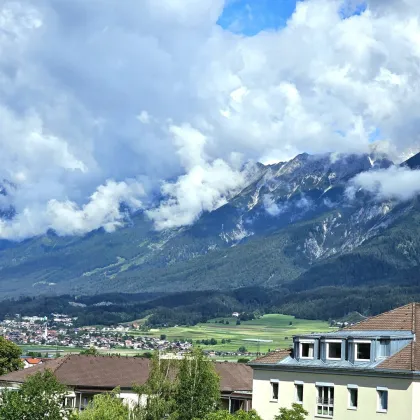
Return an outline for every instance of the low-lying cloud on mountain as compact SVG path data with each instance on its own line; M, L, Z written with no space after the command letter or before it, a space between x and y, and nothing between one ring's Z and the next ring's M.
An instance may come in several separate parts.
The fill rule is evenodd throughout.
M360 189L367 191L375 196L380 201L392 199L392 200L405 201L409 200L420 193L420 170L414 170L404 167L393 166L387 169L365 172L358 174L355 178L351 180L350 186L347 190L347 194L351 197Z
M146 0L139 2L96 1L6 0L0 4L0 175L8 194L0 200L4 209L14 207L15 215L0 222L0 238L21 239L53 229L59 234L81 234L102 226L111 231L122 222L121 202L134 209L145 209L159 229L190 224L204 211L217 208L239 189L252 173L242 165L246 162L271 162L289 159L298 153L367 152L375 139L392 158L418 145L420 95L419 70L420 3L416 0L391 1L367 0L363 13L352 15L362 2L339 0L308 0L297 3L296 11L283 28L246 36L223 29L217 23L225 5L224 0ZM386 197L392 188L378 187L378 177L392 176L389 172L373 175L359 175L354 184ZM153 208L153 198L158 194L164 197L159 208ZM409 182L404 170L395 170L395 176Z

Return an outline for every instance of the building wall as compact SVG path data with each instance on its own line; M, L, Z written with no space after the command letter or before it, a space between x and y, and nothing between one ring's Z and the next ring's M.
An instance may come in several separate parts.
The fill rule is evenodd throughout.
M415 390L416 399L420 400L420 383L412 384L411 380L405 379L329 374L322 374L260 370L254 369L253 394L252 406L264 420L273 420L275 415L278 415L280 406L290 408L295 401L295 381L303 381L303 406L309 413L308 419L325 418L316 414L317 382L334 383L334 420L411 420L420 419L420 401L412 401L413 390ZM377 413L378 404L377 387L383 387L388 388L388 413ZM348 408L348 385L358 385L358 409L354 410ZM278 402L271 402L271 380L279 380L279 397ZM416 415L413 414L414 407Z
M413 382L412 387L413 402L412 407L412 415L411 420L415 420L420 418L420 382ZM402 416L399 420L403 420Z

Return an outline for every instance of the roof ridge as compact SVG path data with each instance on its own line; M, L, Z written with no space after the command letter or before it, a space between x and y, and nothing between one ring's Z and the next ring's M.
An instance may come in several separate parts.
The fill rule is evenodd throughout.
M353 328L351 327L359 326L370 321L379 317L381 317L387 314L390 314L396 311L401 309L406 308L409 310L411 305L411 309L413 312L413 307L418 303L416 302L411 302L407 304L390 310L373 316L367 318L355 324L348 327L345 327L344 330L350 330Z

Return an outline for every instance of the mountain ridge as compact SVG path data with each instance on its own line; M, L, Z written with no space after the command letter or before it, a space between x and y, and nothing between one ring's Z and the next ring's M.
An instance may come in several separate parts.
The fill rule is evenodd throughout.
M142 211L132 216L130 225L111 233L98 230L81 237L60 237L51 232L43 236L26 240L18 244L7 244L0 253L0 292L4 297L21 295L78 293L91 294L108 291L141 292L183 291L211 289L220 290L258 285L270 287L286 284L293 289L311 288L313 284L325 287L325 282L316 279L341 267L348 267L362 255L372 256L371 241L377 238L379 249L383 249L384 255L380 256L378 264L385 269L390 251L390 237L382 234L387 231L395 240L394 228L403 239L407 235L407 242L399 243L402 252L393 250L395 257L391 259L393 268L408 269L419 264L420 245L416 240L416 225L409 236L406 224L417 223L420 207L417 199L402 203L388 200L379 202L367 194L359 192L352 202L345 194L349 181L360 173L377 169L387 169L393 164L386 156L370 154L354 155L316 155L302 154L289 161L270 165L257 165L257 172L249 184L223 206L211 212L205 212L193 225L162 231L154 230L153 224ZM420 160L420 154L404 163L413 170ZM346 284L347 274L342 274L336 284Z

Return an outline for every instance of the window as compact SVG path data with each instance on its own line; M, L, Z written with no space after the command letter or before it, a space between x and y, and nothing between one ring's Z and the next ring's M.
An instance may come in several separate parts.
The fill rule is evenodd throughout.
M379 388L377 391L378 393L378 411L381 412L386 412L388 409L388 390Z
M370 360L371 344L370 342L363 343L361 342L359 343L355 343L355 360L360 361L365 361Z
M359 388L355 387L348 388L349 399L348 408L353 410L357 409L358 405L358 389Z
M271 400L274 401L278 401L279 391L279 382L277 381L271 381Z
M302 342L304 343L300 343L300 357L302 358L313 359L314 355L314 343L309 343Z
M341 341L339 342L327 342L327 359L336 360L341 360Z
M333 417L334 405L334 387L330 386L317 386L318 395L317 400L317 414L324 416Z
M64 406L67 408L71 408L75 406L75 397L65 397L64 402Z
M295 384L296 398L295 397L296 402L302 404L303 402L303 384Z

